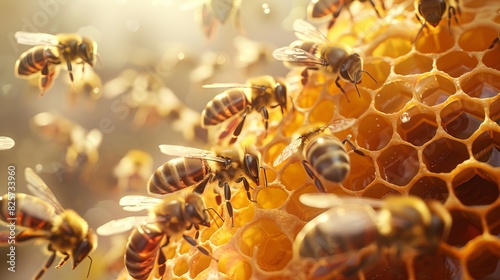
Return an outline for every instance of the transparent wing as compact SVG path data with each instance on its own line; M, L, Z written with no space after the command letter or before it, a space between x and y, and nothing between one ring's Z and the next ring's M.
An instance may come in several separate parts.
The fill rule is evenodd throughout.
M295 32L295 34L300 40L305 41L311 41L316 43L323 44L330 41L316 28L316 27L302 19L296 19L293 24L293 29Z
M347 119L336 120L326 126L330 129L331 133L333 133L345 130L351 127L356 121L357 120L353 118L349 118Z
M291 62L307 64L328 65L325 59L316 56L302 49L293 47L283 47L277 49L273 51L273 57L277 60L285 62Z
M220 23L225 23L229 16L232 10L235 5L235 0L211 0L211 4L213 12L213 13Z
M121 198L119 202L119 205L123 207L124 210L129 211L139 211L151 208L160 203L164 200L151 197L138 195L129 195Z
M142 224L146 224L150 223L154 220L148 216L131 216L133 217L128 217L120 219L110 221L100 226L95 230L98 235L105 236L112 235L127 231L133 229L133 228Z
M204 88L240 88L240 87L244 88L251 87L245 84L235 83L214 83L212 84L208 84L201 86Z
M12 138L4 136L0 136L0 150L6 150L10 149L15 146L15 142Z
M300 137L293 141L283 149L283 150L278 156L273 163L273 167L276 167L289 158L298 151L298 147L302 144L302 138Z
M340 207L344 208L350 206L354 207L367 206L375 208L379 208L383 205L383 201L369 198L351 197L340 197L334 194L312 193L303 194L299 197L299 201L303 204L311 207L320 208L331 208Z
M28 45L57 45L58 41L57 36L51 34L41 33L35 33L19 31L15 33L15 36L16 40L19 44Z
M188 147L183 146L169 145L159 145L161 152L167 155L174 156L178 156L188 158L200 159L204 159L214 161L225 163L227 161L224 159L216 156L213 152L206 150Z
M50 203L55 209L56 213L60 213L64 211L64 207L60 203L50 189L45 183L31 168L27 167L25 170L25 176L27 183L27 187L32 194L42 199L46 202Z

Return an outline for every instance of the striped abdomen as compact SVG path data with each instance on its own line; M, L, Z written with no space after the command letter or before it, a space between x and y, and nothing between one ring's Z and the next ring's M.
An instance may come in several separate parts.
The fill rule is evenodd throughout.
M349 157L341 141L332 136L324 135L312 139L305 148L305 159L309 162L316 172L328 181L339 183L343 181L350 169Z
M205 108L202 112L202 120L203 126L207 126L214 125L218 124L243 111L249 104L247 97L243 89L238 89L229 89L215 96L212 100L208 102Z
M0 202L0 219L7 224L14 221L17 226L20 226L35 229L45 230L49 231L52 227L52 220L55 215L55 208L41 199L24 193L17 193L15 196L15 200L9 200L7 195L2 195ZM11 216L11 210L14 209L15 213L14 217ZM8 220L11 218L18 218L15 220Z
M203 180L208 173L209 168L206 160L196 159L192 159L180 157L171 160L160 166L150 178L148 182L148 193L153 194L158 194L162 195L175 192L193 185Z
M135 279L147 279L154 267L155 261L164 233L158 230L156 226L148 224L135 228L130 235L127 245L125 256L125 263L129 275Z
M58 55L58 49L54 47L48 46L36 46L21 54L21 55L17 61L15 67L15 74L19 76L28 76L32 74L36 73L42 70L47 61L49 61L53 64L60 64L61 62Z

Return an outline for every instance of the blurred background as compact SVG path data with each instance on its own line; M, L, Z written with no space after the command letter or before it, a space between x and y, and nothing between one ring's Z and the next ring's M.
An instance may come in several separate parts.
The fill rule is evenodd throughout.
M211 0L190 1L170 0L74 0L24 0L19 1L3 1L1 5L0 46L0 136L8 136L16 141L15 147L0 152L0 193L7 193L7 169L10 164L16 167L16 192L27 192L24 177L24 169L31 166L50 187L63 206L73 209L82 215L94 229L107 221L131 215L119 209L117 202L122 195L133 193L145 194L144 180L169 158L159 153L158 144L171 144L207 148L205 139L180 131L191 127L179 125L179 120L199 124L199 113L209 101L223 89L202 89L202 85L216 82L233 83L244 83L246 78L263 74L285 76L288 71L281 63L273 60L271 54L274 48L287 45L295 39L291 26L294 19L304 17L308 0L293 1L263 0L241 1L238 20L236 8L226 22L215 27L208 39L200 22L201 3ZM19 45L13 36L16 31L51 33L76 33L92 38L97 42L99 58L93 70L87 67L82 78L80 66L74 65L75 77L75 90L73 93L66 68L62 68L51 89L42 97L37 86L38 80L31 81L15 78L14 67L17 58L32 46ZM127 234L114 238L99 238L99 247L92 255L93 263L89 279L115 279L123 261L122 252ZM16 247L16 273L9 272L5 261L0 261L0 279L31 279L45 263L49 256L44 253L47 243L40 241ZM54 269L58 257L45 275L45 279L85 279L90 262L86 260L72 272L70 262L58 270ZM0 260L7 259L8 250L4 246L0 250ZM129 150L140 150L127 155Z

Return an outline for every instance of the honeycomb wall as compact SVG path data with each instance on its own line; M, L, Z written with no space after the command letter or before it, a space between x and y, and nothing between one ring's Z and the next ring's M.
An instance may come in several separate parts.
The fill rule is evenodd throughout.
M415 19L412 1L385 1L387 9L378 19L370 5L356 2L351 7L353 18L343 12L328 34L329 39L359 53L364 60L364 69L372 75L376 82L365 75L359 87L359 99L353 84L344 84L350 103L333 82L335 77L318 72L310 72L309 82L299 91L291 93L293 104L283 116L276 110L272 110L268 134L244 131L238 143L242 146L256 139L268 180L268 187L254 185L253 196L257 203L248 202L244 190L234 187L232 202L235 212L235 227L226 222L222 227L213 226L201 230L200 244L210 250L218 263L181 241L170 244L165 250L168 256L166 276L173 279L306 279L312 264L291 255L294 238L305 223L323 211L302 205L298 199L301 194L318 192L303 169L300 156L294 156L276 168L272 168L273 161L290 141L308 129L326 124L335 119L356 118L356 123L350 129L335 134L340 140L351 134L355 144L366 156L361 156L350 151L351 171L342 184L324 183L328 192L344 196L383 198L388 195L416 195L426 200L433 199L440 200L453 216L452 232L438 255L421 257L400 264L383 261L361 272L356 277L367 279L404 279L410 277L421 279L478 279L498 276L498 264L500 260L500 198L500 46L488 49L500 29L500 3L493 1L462 1L458 26L453 21L449 30L446 17L437 28L424 29L420 37L412 44L420 25ZM262 125L259 114L250 114L248 124ZM207 205L218 207L210 190L205 192ZM290 71L291 78L298 75L296 71Z

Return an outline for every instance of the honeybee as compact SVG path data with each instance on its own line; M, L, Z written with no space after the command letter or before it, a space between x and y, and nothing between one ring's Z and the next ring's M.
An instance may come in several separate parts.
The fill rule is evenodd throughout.
M443 205L436 201L425 202L420 198L413 196L390 196L382 200L348 197L340 197L330 194L302 194L299 199L304 204L311 207L329 209L306 224L296 237L293 247L295 256L314 259L316 266L313 270L313 278L324 277L327 273L351 275L370 264L374 264L382 256L387 254L398 259L405 258L413 258L420 255L436 253L439 243L447 238L452 224L452 219L450 214Z
M448 29L451 25L451 17L453 17L457 25L458 21L456 14L461 14L460 8L457 0L415 0L414 3L415 11L417 19L422 23L422 25L417 34L413 42L415 42L421 33L424 27L427 27L427 23L435 27L439 24L444 15L447 10L448 14Z
M118 188L121 192L127 190L136 190L143 189L149 177L152 172L153 164L153 160L151 156L147 153L141 150L129 150L125 156L120 160L118 164L114 169L114 174L118 181Z
M335 81L336 86L347 96L345 91L338 81L341 79L347 82L353 83L359 96L360 96L357 86L362 80L362 72L367 73L375 82L375 79L367 72L363 70L363 63L361 58L357 53L349 54L342 48L334 46L321 32L312 25L301 19L294 20L293 28L297 37L302 40L299 45L293 44L289 46L276 49L273 53L273 57L277 60L290 63L293 66L306 67L303 73L304 78L303 83L306 83L307 70L321 70L338 76Z
M94 232L83 218L74 211L69 209L65 210L49 188L39 176L30 168L25 168L25 174L28 188L33 195L21 193L11 193L4 195L0 198L0 219L5 223L11 225L14 220L15 226L24 229L14 236L12 231L5 231L1 232L1 245L20 243L35 239L43 239L49 242L48 249L51 255L43 267L36 275L33 279L41 279L46 270L52 265L57 253L63 256L56 268L60 268L63 265L71 258L73 259L73 270L87 257L91 260L89 255L97 246L97 237ZM11 210L13 207L15 211Z
M284 79L267 76L260 76L248 79L247 84L229 84L221 83L206 85L202 87L209 88L230 88L215 96L212 100L208 102L201 115L201 122L203 127L216 125L227 120L238 114L239 114L241 119L235 127L229 126L229 130L234 129L232 138L230 144L236 141L242 130L247 114L254 110L261 113L263 117L266 133L268 128L268 121L269 115L267 107L273 108L280 107L282 115L287 107L287 88ZM249 100L246 89L250 89L250 100ZM223 136L230 133L226 132Z
M319 176L331 182L341 183L350 171L350 160L344 145L346 142L358 154L365 156L365 154L359 150L350 142L349 137L341 141L332 134L338 132L349 128L355 123L356 119L345 119L343 120L336 120L328 125L319 127L304 133L285 147L275 160L272 167L276 167L296 153L301 152L303 157L302 164L308 175L313 180L318 191L325 193L326 190L323 184L319 179ZM326 134L322 133L328 128L331 134Z
M208 250L198 245L196 240L184 233L194 227L198 231L200 225L210 227L210 220L207 208L201 196L195 193L190 193L186 197L174 196L167 197L163 200L144 196L125 196L120 200L120 204L126 211L137 211L145 209L149 210L149 216L134 216L111 221L99 227L96 232L100 235L111 235L134 229L131 233L126 247L125 260L126 269L131 277L135 279L148 279L154 267L156 261L160 275L164 275L166 258L162 250L163 247L168 245L171 237L175 238L180 235L190 244L195 247L202 253L213 258Z
M0 136L0 150L8 150L15 146L15 142L12 138L5 136Z
M39 87L42 96L52 87L53 81L58 74L60 64L66 64L72 84L74 83L74 79L72 69L72 63L93 66L96 60L97 50L97 44L92 39L75 34L57 34L55 35L43 33L33 33L20 31L15 33L15 38L19 44L35 46L21 54L15 65L15 76L22 78L26 78L34 74L40 73L39 83Z
M326 16L331 14L332 18L327 25L329 30L334 24L337 18L344 7L348 8L355 0L312 0L308 6L307 13L309 18L322 18ZM376 13L379 18L380 14L377 9L373 0L357 0L360 2L364 2L369 1ZM380 0L381 6L385 10L384 0Z
M208 183L218 181L218 186L223 189L226 206L228 213L232 220L232 225L234 226L233 208L231 202L231 190L228 182L242 183L250 201L255 202L251 197L250 192L250 186L248 178L258 186L260 182L260 169L264 169L264 176L266 176L265 169L260 166L257 154L250 150L245 150L242 154L239 150L232 148L219 149L215 152L199 149L181 146L165 145L160 145L161 152L168 155L180 157L168 161L158 168L148 181L148 193L151 195L163 195L182 190L194 185L194 193L202 194ZM265 177L266 185L267 187L267 178Z

